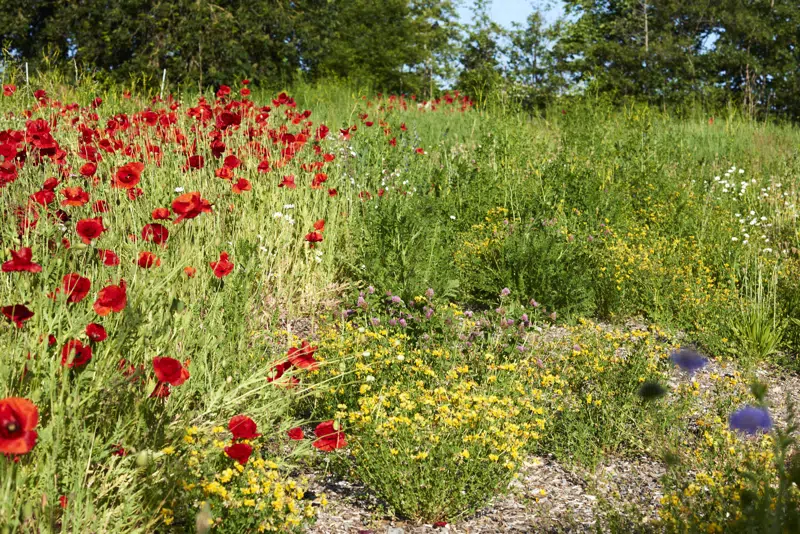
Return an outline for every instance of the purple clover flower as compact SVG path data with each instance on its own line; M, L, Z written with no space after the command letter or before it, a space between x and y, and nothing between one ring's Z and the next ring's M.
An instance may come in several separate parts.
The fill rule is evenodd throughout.
M768 411L764 408L753 407L748 405L735 412L730 416L729 423L731 429L751 435L770 430L772 426L772 421Z
M511 290L507 287L505 287L501 290L500 295L501 297L505 297L509 295L511 292Z
M694 350L686 348L683 348L672 353L670 357L673 363L691 375L704 367L707 363L708 359Z
M432 299L434 296L434 292L433 288L428 288L425 294L427 298Z

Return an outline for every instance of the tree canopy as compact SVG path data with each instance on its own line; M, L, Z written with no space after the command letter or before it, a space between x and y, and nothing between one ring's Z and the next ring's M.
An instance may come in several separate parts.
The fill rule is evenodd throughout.
M203 88L247 77L257 84L280 85L300 78L311 81L329 76L371 86L375 90L430 95L453 85L482 100L494 94L521 95L524 101L536 106L565 94L602 93L618 100L633 98L673 107L696 103L716 107L733 102L751 114L800 117L800 4L795 0L563 0L565 15L554 23L545 23L543 0L525 22L506 29L490 20L490 0L472 0L473 19L466 23L458 18L457 0L108 0L0 0L0 40L8 56L33 64L64 65L92 71L114 83L145 75L156 79L167 68L171 82Z

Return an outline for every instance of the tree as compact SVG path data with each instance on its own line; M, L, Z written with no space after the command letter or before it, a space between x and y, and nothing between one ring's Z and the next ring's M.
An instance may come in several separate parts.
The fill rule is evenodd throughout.
M476 100L479 104L483 103L500 88L502 80L500 69L500 50L499 40L505 31L490 19L489 12L492 0L475 0L473 7L473 21L464 40L463 49L460 60L462 68L457 81L457 87Z
M713 0L565 0L566 15L562 23L562 33L555 48L555 53L566 77L581 85L602 92L612 93L620 97L637 96L660 102L680 102L702 90L704 82L697 64L700 53L712 26Z
M548 99L552 97L564 87L563 79L557 74L551 47L559 31L559 26L546 27L541 11L535 11L528 16L525 26L515 22L508 35L509 43L505 50L507 61L507 78L515 92L519 93L527 106L537 107L545 104Z
M800 82L800 3L783 0L723 0L718 6L713 30L716 41L707 55L708 73L714 84L721 89L723 97L742 104L751 115L775 113L782 113L796 118L800 117L800 104L797 99Z

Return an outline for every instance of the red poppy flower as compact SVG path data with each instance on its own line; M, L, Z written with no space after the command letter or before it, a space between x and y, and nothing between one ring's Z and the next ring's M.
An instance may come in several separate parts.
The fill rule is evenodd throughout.
M37 438L37 433L34 429L38 424L39 416L37 407L28 399L16 397L10 397L0 400L0 453L20 455L30 452L35 445Z
M215 175L219 178L226 180L231 180L234 176L233 170L227 167L223 167L216 170Z
M289 361L276 364L271 371L271 375L267 377L267 382L272 382L280 379L287 370L291 369L292 365Z
M232 186L232 191L236 194L240 194L243 192L252 190L251 183L247 179L241 178Z
M290 348L287 354L289 362L296 367L302 369L313 370L317 369L318 365L317 361L313 357L318 347L312 347L308 342L304 340L299 348L295 347Z
M162 208L157 208L153 211L151 215L154 220L167 220L171 218L171 214L168 208L160 207Z
M60 183L57 178L53 177L48 177L43 184L42 189L47 190L54 191L55 189L59 184Z
M80 187L69 187L62 189L61 193L66 199L61 202L61 206L74 206L79 207L85 205L89 200L89 194Z
M193 155L188 158L188 167L194 169L203 169L205 161L203 156L199 155Z
M92 208L95 213L105 213L109 211L109 207L107 202L103 200L99 200L95 202L94 201Z
M325 162L331 162L335 160L335 155L330 153L327 153L323 155L323 158Z
M347 444L344 433L336 429L335 424L333 420L329 420L321 423L316 427L314 432L317 438L312 444L315 448L325 452L329 452L346 446Z
M68 500L67 496L63 495L62 494L59 498L59 504L62 509L66 509L67 505L68 505Z
M76 226L76 230L82 241L88 245L94 240L100 237L100 236L106 229L103 225L101 216L100 217L92 218L79 220Z
M103 326L99 324L95 323L90 323L86 328L86 333L90 340L97 342L101 342L108 338L107 332Z
M266 173L270 171L271 169L271 165L269 161L268 160L264 160L259 163L257 170L260 173Z
M32 257L32 249L29 247L22 247L17 251L9 249L12 259L4 262L0 268L4 272L22 272L37 273L42 271L42 266L31 261Z
M62 280L62 285L60 291L67 295L67 301L70 303L77 303L83 300L87 295L91 287L91 283L89 279L76 273L71 273L64 276Z
M155 357L152 363L156 376L159 382L167 383L173 386L178 386L184 383L190 377L190 373L179 360L169 357Z
M87 162L80 167L79 173L83 176L88 178L92 176L96 173L97 169L97 165L93 162Z
M127 197L132 201L136 200L137 199L143 195L144 193L142 189L137 187L133 187L135 188L129 189L127 191Z
M22 328L24 322L29 320L33 317L34 313L24 305L20 304L16 304L18 305L3 306L0 310L8 320L15 323L18 328Z
M48 189L43 189L31 195L30 198L32 201L45 207L55 201L55 193Z
M103 264L107 266L117 266L120 264L120 260L116 253L111 250L107 249L99 249L98 253Z
M303 430L299 427L294 427L296 428L289 429L287 432L288 437L293 440L300 440L304 439L304 434Z
M123 457L128 455L128 451L123 447L119 444L114 444L113 446L114 450L110 453L115 456Z
M315 231L309 233L305 236L304 240L308 242L313 249L315 243L323 242L323 237L321 233Z
M3 87L3 94L5 97L9 97L13 96L16 91L17 87L13 84L4 84Z
M262 434L257 433L257 425L251 418L245 415L236 415L231 418L228 425L228 429L232 434L234 440L245 439L254 439Z
M110 285L105 287L99 291L97 298L93 306L96 313L101 316L105 316L112 312L120 312L125 308L127 303L126 284L122 279L118 285Z
M320 189L322 184L327 181L328 176L324 173L317 173L314 177L312 181L311 188L314 189Z
M313 225L313 226L315 230L320 232L324 231L325 225L325 220L323 219L318 219Z
M218 90L217 89L216 95L218 98L222 98L229 95L231 91L230 87L226 85L221 85Z
M178 196L172 203L172 209L179 217L173 222L176 224L184 219L189 219L194 218L203 213L210 213L212 210L212 206L207 200L202 198L199 192L191 192Z
M148 269L154 266L161 266L161 261L157 256L151 252L147 251L141 251L137 261L137 265L141 268Z
M236 443L224 448L225 454L242 465L245 465L248 461L253 451L252 446L244 443Z
M289 189L296 189L295 178L292 174L288 176L284 176L282 182L277 186L280 187L285 187Z
M150 396L150 398L164 398L169 397L170 393L170 387L168 383L162 382L157 382L156 386Z
M184 267L184 271L188 278L192 278L195 276L196 272L196 268L195 268L191 266Z
M228 253L223 251L220 255L219 261L214 262L210 262L210 265L213 270L215 276L220 279L228 275L232 272L234 268L234 264L229 261L229 257Z
M130 189L134 188L140 181L142 172L144 168L144 163L140 162L132 162L122 166L116 171L111 186L115 188Z
M92 350L90 345L84 345L80 340L71 340L66 343L62 349L61 365L70 368L82 366L88 363L92 357ZM73 353L75 354L71 357L69 356Z
M337 189L335 188L329 188L328 191L329 196L332 197L336 196L338 193Z
M241 160L235 155L231 154L225 158L223 163L224 167L232 170L238 168L241 164Z
M141 233L142 240L153 242L155 244L160 245L166 242L169 236L169 232L166 227L158 223L145 224Z
M250 89L249 89L245 87L240 89L240 94L244 97L246 97L250 95L251 93Z

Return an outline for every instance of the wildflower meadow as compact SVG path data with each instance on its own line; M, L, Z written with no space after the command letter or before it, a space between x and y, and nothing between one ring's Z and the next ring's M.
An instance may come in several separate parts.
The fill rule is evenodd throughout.
M456 90L432 98L375 93L332 82L294 85L274 92L237 79L204 91L86 83L75 86L44 76L7 79L0 100L0 264L0 532L383 532L390 528L483 532L800 532L800 457L796 401L800 400L799 134L796 128L755 121L732 110L727 116L675 115L645 103L618 108L602 98L565 99L544 115L521 113L510 98L479 102ZM544 472L583 482L548 485ZM612 472L615 490L603 491L602 472ZM359 521L343 524L345 511L357 508Z

